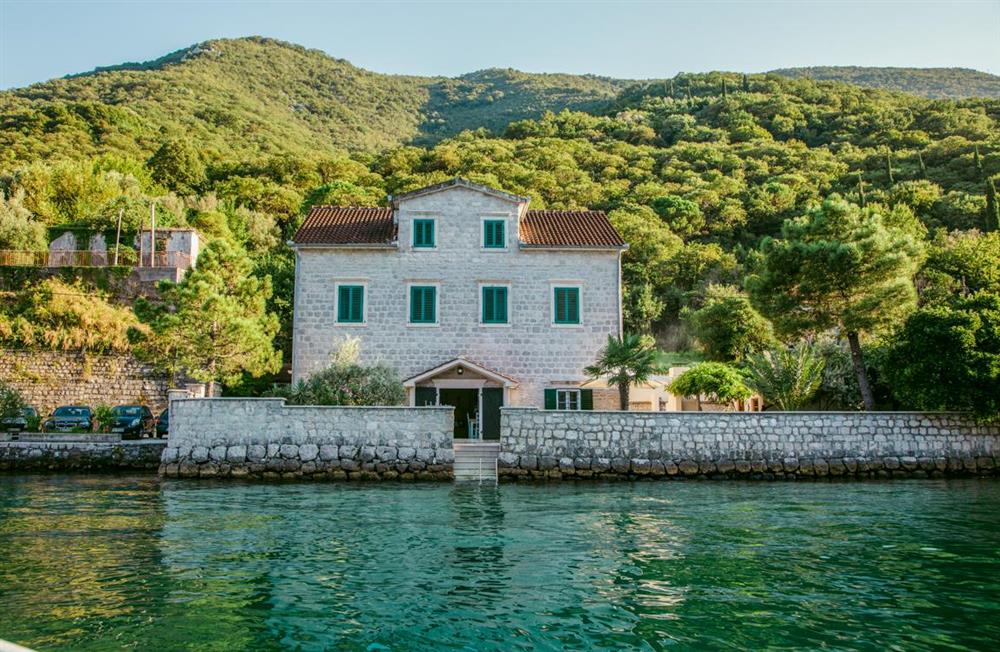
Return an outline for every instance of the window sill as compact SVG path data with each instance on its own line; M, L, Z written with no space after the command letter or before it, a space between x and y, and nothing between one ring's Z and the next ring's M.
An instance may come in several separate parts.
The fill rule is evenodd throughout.
M337 321L335 323L337 327L351 328L364 327L368 326L367 322L343 322Z
M480 251L484 253L505 253L510 251L509 247L488 247L482 246L484 247L480 247Z
M436 328L440 327L440 323L407 323L406 326L408 328Z
M479 328L511 328L513 324L509 323L479 323Z
M583 329L585 324L579 323L572 323L574 324L566 323L550 323L551 327L555 328L566 329Z

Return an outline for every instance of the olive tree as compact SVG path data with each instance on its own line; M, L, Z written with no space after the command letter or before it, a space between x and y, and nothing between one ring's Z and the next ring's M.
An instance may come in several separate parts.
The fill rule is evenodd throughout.
M718 362L703 362L685 371L672 382L668 389L675 395L697 397L699 412L702 408L702 396L706 397L711 402L727 404L748 399L753 395L753 391L749 388L739 370L727 364Z

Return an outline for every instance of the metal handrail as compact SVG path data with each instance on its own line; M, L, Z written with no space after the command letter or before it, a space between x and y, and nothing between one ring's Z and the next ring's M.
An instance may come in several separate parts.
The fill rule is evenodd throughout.
M34 251L0 250L0 266L55 267L103 267L116 265L115 251L67 250ZM140 258L139 252L131 248L120 248L117 255L117 265L131 267L141 266L146 267L162 267L188 269L192 266L192 255L178 251L159 251L154 254L145 251Z
M36 251L0 250L0 266L60 267L104 267L113 265L115 261L114 251L68 250ZM118 265L125 266L135 266L138 261L138 253L133 249L127 249L123 248L118 251Z

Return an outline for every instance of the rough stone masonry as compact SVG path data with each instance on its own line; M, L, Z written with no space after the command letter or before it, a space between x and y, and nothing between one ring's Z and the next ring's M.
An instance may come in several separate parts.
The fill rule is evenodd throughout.
M23 395L28 404L36 408L43 417L60 405L86 405L93 408L101 404L113 405L138 403L147 405L156 413L165 406L169 379L163 372L129 355L101 355L67 352L0 349L0 380L12 386Z
M1000 461L1000 426L975 424L967 415L949 413L865 412L651 413L541 411L521 408L502 409L499 475L508 478L589 478L682 477L787 479L846 476L865 477L938 477L946 475L995 475Z
M1000 426L977 424L965 415L952 413L858 412L723 413L546 411L529 408L503 408L501 422L499 476L506 479L645 478L717 478L788 479L834 477L940 477L948 475L995 475L1000 454ZM159 472L170 477L248 477L272 479L452 479L453 456L451 407L287 407L282 399L211 399L174 400L169 445L164 451Z
M265 399L211 398L172 400L169 442L161 460L160 473L169 477L248 477L268 479L292 479L305 478L339 480L397 479L410 480L446 480L451 478L453 458L452 439L453 408L449 407L355 407L285 406L283 398Z

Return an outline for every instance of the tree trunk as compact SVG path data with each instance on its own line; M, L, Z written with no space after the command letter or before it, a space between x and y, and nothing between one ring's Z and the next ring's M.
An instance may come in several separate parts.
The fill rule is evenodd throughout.
M620 405L620 410L625 411L629 410L629 383L625 382L618 385Z
M874 410L874 400L863 359L859 336L857 332L848 332L847 336L850 346L852 361L859 385L859 389L863 400L865 410L870 411Z

